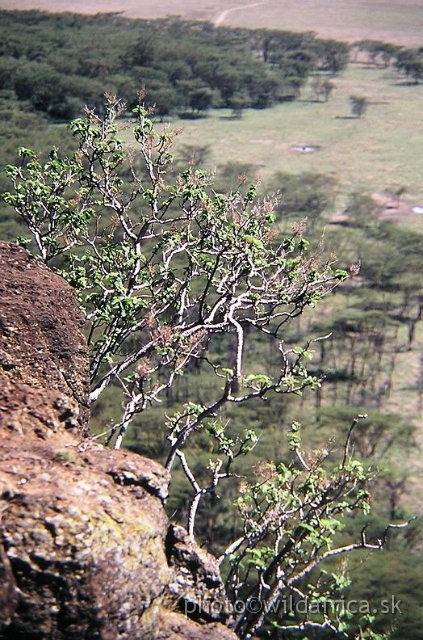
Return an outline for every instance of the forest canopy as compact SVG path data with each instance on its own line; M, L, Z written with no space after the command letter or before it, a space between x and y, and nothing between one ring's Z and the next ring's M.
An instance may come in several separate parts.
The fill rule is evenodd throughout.
M53 15L33 11L29 12L1 12L3 30L0 48L0 89L14 92L19 101L28 101L34 109L44 112L54 119L66 119L77 116L86 103L92 108L101 109L105 91L122 96L130 106L135 106L137 91L144 84L148 89L148 103L155 105L157 113L201 113L212 106L238 109L247 107L266 108L277 102L295 99L310 74L318 69L332 73L340 72L348 62L349 46L345 43L317 38L313 32L302 33L266 30L229 29L202 22L191 22L175 18L156 20L128 20L114 13L91 17L68 14Z

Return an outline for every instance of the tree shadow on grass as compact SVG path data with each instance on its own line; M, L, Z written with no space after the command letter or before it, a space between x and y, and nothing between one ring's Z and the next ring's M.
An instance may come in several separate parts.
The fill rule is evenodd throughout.
M420 83L413 80L405 80L403 81L399 81L391 83L390 86L399 87L409 88L410 87L415 87L420 86Z
M300 100L297 100L298 103L316 104L320 104L323 105L328 104L328 101L324 100L320 100L311 98L304 98Z
M207 114L203 113L182 112L180 112L179 114L178 112L178 117L183 120L194 120L203 119L207 117Z
M219 120L232 121L238 121L242 120L242 115L221 115L223 116L219 116Z

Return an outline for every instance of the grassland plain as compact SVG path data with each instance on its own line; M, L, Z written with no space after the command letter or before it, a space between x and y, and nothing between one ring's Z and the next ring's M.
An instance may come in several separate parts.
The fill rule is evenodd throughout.
M159 3L152 3L146 0L0 0L0 8L21 10L36 9L53 12L70 11L78 13L120 12L127 17L151 18L169 15L180 15L186 18L208 20L221 25L233 26L274 28L303 31L310 30L317 32L321 36L353 41L365 38L373 38L410 46L421 46L423 27L423 3L419 0L266 0L259 2L244 0L163 0Z
M180 144L209 145L210 155L207 163L210 168L218 168L223 160L253 164L257 174L265 183L276 171L295 172L317 172L334 176L339 180L342 205L346 195L353 190L362 190L372 193L405 186L407 190L406 200L411 205L423 206L423 163L421 152L423 145L423 86L406 84L391 68L387 70L366 68L361 64L351 64L346 72L335 79L336 88L327 103L313 101L310 88L304 89L300 100L262 111L247 110L241 120L233 120L228 112L223 115L221 110L211 112L207 118L183 122ZM349 95L358 93L366 96L369 102L368 110L362 118L351 117ZM316 148L311 152L303 152L302 147Z

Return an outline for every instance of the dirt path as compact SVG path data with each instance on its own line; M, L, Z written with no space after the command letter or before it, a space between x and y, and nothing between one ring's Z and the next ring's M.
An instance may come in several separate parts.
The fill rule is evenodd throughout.
M266 4L266 1L256 2L238 6L227 9L221 12L214 21L214 26L216 27L220 26L224 23L228 16L230 14L233 12L258 6Z

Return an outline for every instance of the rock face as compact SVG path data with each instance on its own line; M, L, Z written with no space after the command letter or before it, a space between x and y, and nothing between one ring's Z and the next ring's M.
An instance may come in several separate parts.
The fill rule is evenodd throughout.
M51 429L55 421L82 434L88 434L88 407L87 402L89 378L86 343L81 330L83 319L77 305L75 292L58 276L41 263L32 258L25 250L11 244L0 243L0 294L1 304L0 327L0 373L2 377L2 384L0 400L4 401L9 413L12 408L17 424L29 420L33 427L35 418L40 431ZM10 423L11 417L2 417Z
M182 527L170 527L163 506L169 483L169 475L158 463L127 452L107 450L88 438L88 360L82 325L73 290L61 279L23 250L13 245L0 243L0 488L0 638L17 640L146 639L222 639L233 640L237 637L222 623L225 598L221 580L214 559L189 541ZM210 602L214 603L214 616L209 616Z

